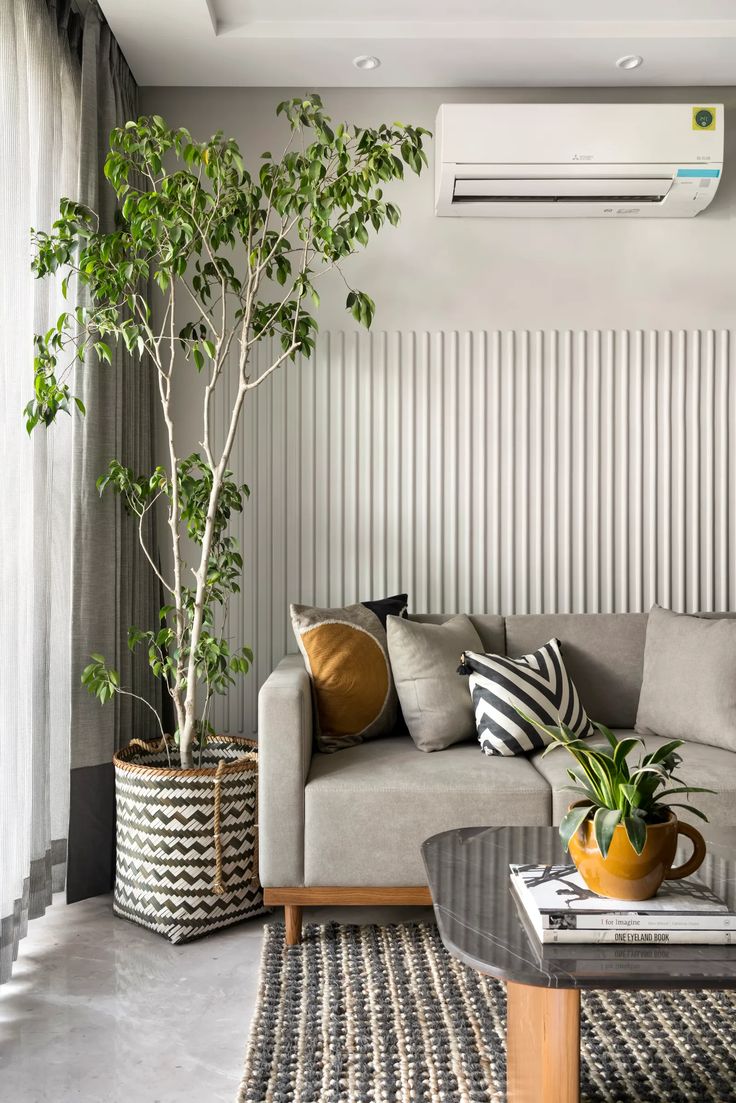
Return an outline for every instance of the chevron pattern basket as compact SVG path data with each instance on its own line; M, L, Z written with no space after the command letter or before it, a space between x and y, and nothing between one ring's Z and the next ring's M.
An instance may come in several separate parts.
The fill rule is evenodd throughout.
M135 740L113 757L116 779L117 849L114 912L163 935L177 944L263 912L263 896L258 877L257 776L257 743L241 737L211 737L196 769L168 768L166 754L158 741L148 744Z

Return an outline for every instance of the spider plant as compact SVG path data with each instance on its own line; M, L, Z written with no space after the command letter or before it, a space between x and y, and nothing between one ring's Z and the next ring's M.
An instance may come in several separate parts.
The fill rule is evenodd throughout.
M596 842L603 858L607 856L616 827L623 825L634 852L641 855L647 839L647 824L664 823L673 807L686 807L692 813L707 822L707 815L689 803L670 799L697 793L713 793L711 789L687 785L676 773L683 759L677 752L683 744L683 740L671 740L655 750L640 756L636 765L629 760L635 749L643 747L643 739L629 736L619 740L611 730L598 722L594 725L610 745L610 750L577 736L564 723L554 728L524 717L552 739L543 756L563 746L577 762L567 772L573 784L568 787L578 798L560 823L560 835L567 850L571 839L586 821L592 820Z

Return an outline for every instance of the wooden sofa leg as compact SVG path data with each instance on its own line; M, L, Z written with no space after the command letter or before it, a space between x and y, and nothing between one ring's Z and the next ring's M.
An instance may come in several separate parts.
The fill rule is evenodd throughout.
M285 916L286 944L290 946L300 945L302 938L302 921L303 909L301 905L290 904L286 904L284 908Z

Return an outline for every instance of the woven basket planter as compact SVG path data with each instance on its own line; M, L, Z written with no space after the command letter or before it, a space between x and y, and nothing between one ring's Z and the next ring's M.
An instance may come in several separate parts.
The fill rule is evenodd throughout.
M191 769L170 768L159 742L145 743L135 740L115 755L117 827L117 847L114 913L162 934L173 943L184 942L263 911L263 896L258 877L257 778L257 743L237 737L212 737L203 751L201 766Z

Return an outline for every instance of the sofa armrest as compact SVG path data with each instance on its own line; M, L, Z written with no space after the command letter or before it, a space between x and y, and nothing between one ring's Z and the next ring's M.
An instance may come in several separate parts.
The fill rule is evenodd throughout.
M259 861L261 883L267 887L303 885L304 875L304 791L311 760L313 734L311 683L300 655L288 655L279 664L260 689L258 704L259 785Z

